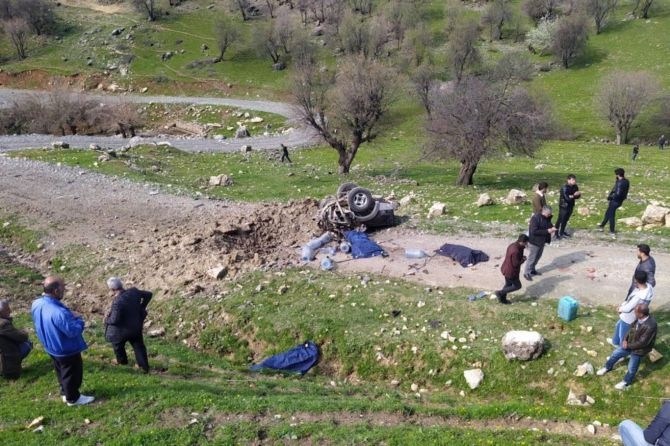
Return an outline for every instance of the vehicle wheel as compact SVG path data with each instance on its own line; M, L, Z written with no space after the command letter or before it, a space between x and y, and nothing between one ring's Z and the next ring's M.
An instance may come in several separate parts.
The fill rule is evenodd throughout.
M347 197L349 209L354 213L358 215L367 215L375 206L375 201L372 196L371 192L368 189L357 187L349 191Z
M348 182L342 184L338 187L336 196L338 199L344 197L346 197L349 192L350 191L358 187L358 185L352 182Z
M374 204L373 208L368 214L364 215L356 215L356 221L359 223L363 223L368 222L376 218L379 212L379 204L378 202L374 202Z

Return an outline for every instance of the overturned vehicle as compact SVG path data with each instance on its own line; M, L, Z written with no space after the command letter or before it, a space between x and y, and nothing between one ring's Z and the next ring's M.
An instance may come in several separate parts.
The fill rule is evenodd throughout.
M395 204L373 196L370 190L359 186L354 183L345 183L339 186L335 196L328 196L320 202L318 221L320 228L326 231L343 232L364 225L369 228L375 228L393 226L396 221L394 212Z

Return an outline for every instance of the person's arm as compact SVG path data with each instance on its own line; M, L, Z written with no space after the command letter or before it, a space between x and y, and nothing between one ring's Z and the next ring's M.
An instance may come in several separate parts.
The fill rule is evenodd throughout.
M58 329L68 337L73 338L79 336L83 333L85 323L81 317L76 317L68 310L64 310L54 321Z
M560 192L562 200L558 200L560 205L560 201L562 201L566 203L566 204L570 204L572 202L573 198L569 195L568 190L568 185L563 185L560 190Z
M119 325L121 321L122 314L121 307L121 303L117 297L113 302L109 313L106 319L106 324L111 325Z
M10 323L6 323L0 330L0 335L9 339L17 343L21 343L27 341L28 337L27 333L17 329Z
M649 258L647 261L642 263L642 270L646 272L647 274L647 282L654 286L656 285L655 274L655 268L656 270L655 262L653 258Z
M146 310L146 308L151 300L153 295L152 293L148 291L143 291L141 290L139 291L140 295L140 303L142 307L142 308Z
M635 308L640 300L640 296L639 289L635 288L629 297L627 301L625 301L620 305L618 309L619 313L631 313Z
M661 437L664 432L670 425L670 403L666 401L647 428L643 432L644 437L647 442L651 444L655 444L657 440Z

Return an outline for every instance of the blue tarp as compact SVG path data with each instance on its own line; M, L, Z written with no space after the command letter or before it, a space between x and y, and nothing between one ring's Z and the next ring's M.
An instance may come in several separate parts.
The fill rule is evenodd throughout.
M472 266L480 262L485 262L489 260L489 256L485 253L481 251L472 249L465 246L452 244L445 244L437 250L435 252L441 255L449 257L458 262L464 267Z
M364 232L354 231L349 231L344 234L351 247L351 254L353 258L366 258L381 255L385 252L377 243L369 239L368 234Z
M259 371L263 368L281 371L296 372L302 375L304 374L315 365L319 358L319 353L318 348L315 343L311 341L304 343L289 350L272 356L267 358L260 363L251 366L250 371Z

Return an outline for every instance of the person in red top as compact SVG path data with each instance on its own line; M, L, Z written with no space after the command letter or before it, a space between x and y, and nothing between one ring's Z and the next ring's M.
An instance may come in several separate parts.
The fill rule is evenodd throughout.
M521 234L516 241L508 246L506 253L505 258L501 267L501 271L505 279L505 284L503 288L494 293L498 300L502 304L512 304L507 298L507 294L521 289L520 274L522 264L527 258L523 255L529 239L527 235Z

